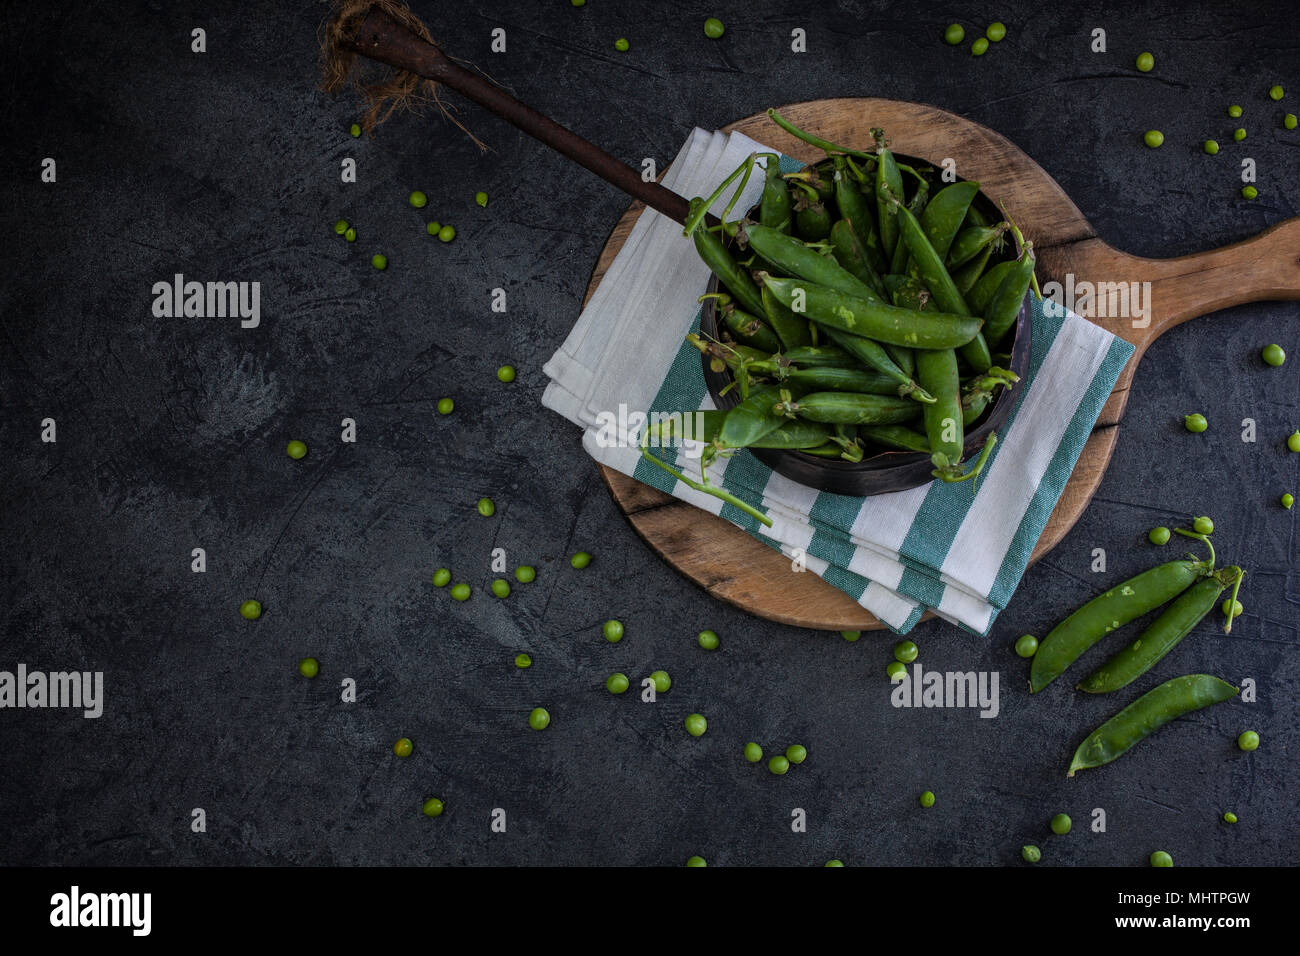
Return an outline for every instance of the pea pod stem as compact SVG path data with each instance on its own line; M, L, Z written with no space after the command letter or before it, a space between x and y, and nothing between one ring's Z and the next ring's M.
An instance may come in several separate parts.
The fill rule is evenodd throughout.
M798 127L780 115L776 109L770 108L767 112L768 117L774 121L777 125L796 138L802 141L821 149L829 154L838 153L859 158L863 160L874 159L873 155L868 153L843 147L820 138Z
M1212 571L1216 563L1215 551L1209 536L1204 534L1179 528L1175 528L1175 533L1204 542L1210 553L1210 557L1208 563L1209 569Z
M698 200L699 205L688 217L683 225L683 236L690 237L705 218L713 204L737 178L741 176L741 182L732 197L721 218L725 222L746 187L753 168L759 158L766 157L769 162L779 161L779 157L774 153L751 153L744 162L723 181L707 199Z
M1231 633L1232 622L1235 616L1235 612L1237 603L1237 598L1242 581L1246 573L1245 569L1241 570L1234 583L1231 595L1229 599L1229 609L1223 632L1227 634Z
M658 467L693 489L717 498L736 507L757 520L765 526L771 527L773 523L770 518L733 494L708 482L705 475L703 461L701 465L701 475L704 481L697 481L651 454L647 444L649 436L647 432L642 437L640 445L642 456L652 464Z

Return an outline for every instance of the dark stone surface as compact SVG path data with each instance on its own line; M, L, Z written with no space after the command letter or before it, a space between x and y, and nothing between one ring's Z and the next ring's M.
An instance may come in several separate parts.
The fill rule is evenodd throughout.
M3 437L5 603L0 668L104 670L108 708L98 721L63 711L0 710L0 863L677 864L695 852L718 864L1009 864L1026 841L1043 845L1045 864L1139 865L1158 847L1183 864L1294 864L1297 849L1295 517L1276 502L1300 483L1281 439L1297 425L1297 306L1262 303L1197 320L1167 334L1143 360L1115 458L1095 501L1066 541L1030 574L987 640L932 621L914 632L926 668L1001 672L1001 714L891 708L883 670L892 640L871 634L857 643L774 625L717 603L655 558L616 511L568 423L541 408L542 365L572 325L595 260L627 199L468 104L459 115L494 148L484 155L440 117L398 117L371 140L347 137L353 103L315 90L318 4L54 3L4 16ZM1133 253L1167 257L1237 240L1295 214L1297 137L1278 122L1300 93L1295 19L1278 4L1054 6L1009 0L996 7L1009 36L979 61L940 42L948 19L981 28L982 7L721 0L702 6L556 1L483 5L415 4L446 49L475 62L530 103L627 160L669 162L692 125L715 127L775 104L827 96L878 95L938 104L1003 132L1054 175L1106 239ZM1208 620L1147 680L1200 670L1258 683L1258 703L1233 702L1183 720L1112 767L1065 780L1069 756L1086 731L1138 692L1095 701L1058 685L1031 701L1011 643L1165 554L1144 543L1147 528L1213 514L1220 554L1248 566L1244 617L1227 638ZM233 319L154 319L150 286L179 272L192 279L261 281L263 324L243 331ZM808 746L809 761L780 780L738 757L746 740ZM490 546L539 568L538 580L499 602L487 590ZM662 666L675 682L655 707L604 693L608 672L641 676ZM1229 143L1228 102L1245 105L1249 140L1210 159L1198 147L1207 135ZM445 564L476 588L465 605L430 587L430 571ZM1261 199L1237 199L1239 156L1257 159ZM1263 367L1257 349L1276 340L1295 356L1281 371ZM422 224L435 217L460 231L450 246L429 239ZM709 734L688 739L680 722L692 710L709 716ZM1071 837L1051 838L1046 820L1063 810L1077 821ZM599 637L606 617L623 619L628 636L615 647ZM1233 738L1249 726L1264 736L1258 753L1238 753ZM714 13L729 26L720 43L704 39L699 21ZM723 636L720 652L701 652L693 635L707 625ZM526 729L526 713L540 703L553 715L544 734ZM248 624L235 611L249 595L265 602L264 618ZM351 247L330 232L341 215L361 231ZM1199 438L1179 425L1195 409L1213 423ZM1143 77L1130 68L1139 51L1155 52L1157 71ZM509 315L489 312L489 288L510 292ZM337 182L342 157L358 159L360 183ZM37 182L43 156L58 159L58 185ZM436 793L449 811L432 822L418 808ZM508 29L508 54L488 52L492 27ZM1088 52L1089 31L1106 28L1110 53ZM808 30L808 54L787 52L794 26ZM315 682L296 675L302 655L321 659ZM57 445L37 439L44 416L58 420ZM1237 440L1245 416L1258 420L1258 444ZM342 418L357 419L359 442L338 442ZM1142 148L1142 130L1163 128L1164 149ZM583 547L597 558L581 573L565 557ZM189 52L191 28L206 28L208 53ZM290 437L310 443L304 462L283 454ZM492 808L507 809L508 833L489 832ZM190 573L191 548L207 549L208 572ZM339 703L342 678L358 681L359 701ZM207 810L208 833L189 832L193 807ZM1107 833L1088 832L1093 807L1107 811ZM405 734L417 749L403 762L389 748ZM423 214L404 203L414 187L431 197ZM791 833L793 807L808 811L808 833ZM493 374L506 361L521 371L509 387ZM1096 547L1107 549L1107 573L1088 571ZM475 514L480 495L496 498L495 518ZM1283 105L1263 95L1274 81L1289 87ZM928 787L939 803L922 812L915 797ZM457 400L450 418L432 407L445 394ZM524 649L536 663L524 673L510 663ZM367 264L375 250L391 259L384 274Z

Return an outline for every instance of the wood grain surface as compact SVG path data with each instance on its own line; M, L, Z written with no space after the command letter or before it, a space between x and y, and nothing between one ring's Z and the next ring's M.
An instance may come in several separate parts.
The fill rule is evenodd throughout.
M826 99L777 108L791 122L830 141L853 147L869 147L872 127L885 128L892 150L938 162L952 157L962 178L979 180L982 191L1000 205L1036 248L1040 284L1074 275L1074 282L1150 282L1150 315L1147 325L1136 327L1130 316L1084 316L1135 345L1136 352L1122 373L1030 558L1031 564L1052 549L1074 525L1090 501L1113 454L1134 373L1147 346L1168 328L1200 315L1247 301L1300 299L1300 219L1287 220L1251 239L1215 250L1164 260L1130 256L1104 243L1058 184L1028 156L996 132L936 107L883 99ZM789 559L729 523L604 466L597 466L616 503L642 538L665 561L714 596L754 614L794 626L830 630L861 630L883 627L877 619L842 592L810 573L792 573ZM814 161L824 154L783 131L761 113L727 126L800 160ZM616 225L599 259L585 296L589 300L644 207L635 202Z

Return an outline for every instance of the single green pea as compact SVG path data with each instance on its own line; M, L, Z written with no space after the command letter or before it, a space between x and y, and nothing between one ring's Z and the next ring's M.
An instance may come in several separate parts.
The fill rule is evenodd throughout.
M1237 815L1231 811L1226 811L1223 815L1224 822L1230 824L1235 824L1239 821Z
M300 460L306 456L308 449L306 444L299 440L292 440L287 443L286 452L289 457L296 460Z
M697 855L689 858L686 862L686 867L707 867L707 861L702 857Z
M965 31L962 25L957 23L952 23L945 29L944 38L946 44L956 46L963 42L965 35Z
M719 637L713 630L702 630L697 637L697 642L702 649L709 650L715 650L719 647L720 641Z
M980 37L973 42L971 48L971 56L981 56L986 52L989 46L989 40L984 37Z
M458 583L451 588L450 594L453 599L459 602L463 602L469 599L471 595L471 587L466 583Z
M497 370L497 378L504 383L509 383L514 381L516 377L516 371L512 366L504 365Z
M657 670L648 675L652 681L657 694L666 693L671 687L671 679L667 672L663 670Z
M788 759L783 755L776 755L769 760L768 764L768 768L771 773L778 775L783 775L787 773L790 767Z
M571 5L574 7L580 7L585 6L586 0L571 0Z
M1164 134L1159 130L1152 129L1146 132L1143 137L1145 144L1150 148L1159 148L1164 143Z
M1244 199L1253 200L1258 197L1258 189L1252 185L1246 185L1241 189L1241 194Z
M860 639L861 633L862 632L854 630L855 631L840 631L841 635L844 640L850 642L855 642Z
M301 660L299 664L299 671L302 676L308 678L315 678L319 672L319 662L314 658L307 657Z
M1271 344L1264 347L1261 352L1261 356L1264 362L1269 365L1275 367L1279 367L1283 365L1286 359L1286 354L1282 347L1276 344Z
M1210 155L1216 155L1219 151L1219 144L1214 139L1207 139L1203 146L1204 152Z
M1300 430L1298 430L1288 437L1287 442L1287 447L1291 452L1300 453Z
M625 38L618 38L614 45L616 50L620 52L627 52L630 48L629 41Z
M389 264L386 256L382 254L376 254L372 256L371 262L373 267L378 270L385 270Z
M1233 139L1238 142L1243 141L1246 137L1247 133L1244 128L1237 128L1233 133Z
M483 208L486 208L488 201L488 194L482 190L475 193L475 201L477 205Z
M400 758L405 758L410 756L413 751L413 742L408 738L403 737L397 740L393 746L393 753Z
M1173 867L1173 860L1170 854L1164 851L1154 851L1150 857L1150 865L1153 867Z
M480 515L484 517L492 517L495 511L495 506L493 501L487 497L483 497L478 500L477 505L477 510Z
M354 123L350 127L350 135L355 138L360 137L362 130L359 125Z
M1283 122L1284 128L1288 130L1296 130L1298 123L1297 116L1291 112L1284 115Z
M1280 499L1280 503L1285 509L1290 510L1295 502L1294 496L1290 493L1284 493Z
M620 641L624 635L624 626L619 620L611 619L604 623L602 630L605 640L611 643L616 643Z
M788 761L792 764L801 764L807 759L807 750L804 746L797 744L792 744L786 748L785 755Z
M357 232L355 228L349 227L344 234L345 240L350 243L355 243L357 236Z
M921 807L926 808L934 807L936 799L934 793L928 790L922 793L919 798L919 803Z
M694 737L700 737L707 731L707 722L704 716L699 714L691 714L685 719L684 724L687 733Z
M905 640L896 644L893 650L896 661L906 664L915 661L919 653L919 650L916 644L910 640Z
M715 17L710 17L705 20L703 28L705 36L711 39L717 39L723 36L725 31L725 27L722 21Z
M618 695L624 693L629 688L630 684L628 677L624 673L617 672L610 675L605 682L606 689L612 694Z
M242 617L248 620L257 620L262 615L262 606L258 600L246 600L241 605L239 611Z
M892 681L906 677L907 671L906 665L898 661L890 661L886 668L887 674Z
M504 599L508 597L511 590L507 581L500 578L494 579L490 587L493 594L500 599Z
M751 763L756 763L762 760L763 755L763 751L760 745L755 742L748 742L744 748L744 755L746 760Z
M989 25L985 32L986 37L992 42L1000 42L1005 38L1007 30L1004 24L998 20Z
M1284 90L1282 86L1278 85L1274 85L1270 89L1268 94L1273 101L1280 101L1284 95Z
M1034 656L1038 650L1039 644L1038 640L1033 634L1026 634L1017 639L1014 646L1016 654L1023 658L1030 658Z
M451 582L451 572L445 568L440 568L435 571L433 575L432 582L435 587L444 587Z
M1237 742L1239 748L1243 751L1249 752L1258 749L1260 742L1260 735L1251 729L1239 735Z
M538 706L531 711L528 719L528 723L531 729L538 731L544 730L550 724L550 716L547 710Z
M1192 521L1192 528L1196 533L1204 535L1212 534L1214 530L1214 523L1212 519L1207 516L1199 516Z
M1067 814L1059 813L1052 817L1050 823L1050 828L1052 832L1058 835L1064 835L1069 833L1072 827L1072 820Z
M451 414L454 409L454 400L449 397L445 397L438 400L437 405L437 410L440 414L445 415Z
M571 566L576 569L581 569L586 568L590 563L593 557L585 551L581 551L576 553L571 557L570 562Z
M1221 605L1221 611L1226 616L1230 616L1234 618L1240 617L1244 612L1244 607L1239 600L1234 601L1230 598L1224 600Z
M1243 110L1241 106L1234 104L1228 107L1228 115L1232 118L1240 118L1243 114Z
M411 192L408 201L411 206L418 209L427 206L427 197L422 191L416 190Z
M1208 422L1205 416L1199 413L1194 413L1185 416L1184 421L1185 428L1190 432L1195 433L1200 433L1206 431L1208 427Z
M1158 546L1162 546L1168 543L1171 537L1171 533L1169 528L1162 526L1152 528L1147 537L1151 543Z
M1154 56L1149 52L1143 52L1137 56L1135 64L1136 68L1142 72L1150 72L1154 67Z
M442 800L438 798L429 798L424 803L422 807L422 814L428 817L433 818L441 816L444 811L444 804Z
M340 236L344 235L349 227L349 223L345 219L341 219L336 222L334 229L335 233Z
M444 243L449 243L455 239L457 233L455 227L449 224L441 226L437 234L437 238Z
M824 867L835 867L840 868L844 867L843 862L837 859L833 859L828 861L824 864Z
M523 565L515 569L515 579L521 583L532 583L536 577L536 570L531 566Z
M529 654L521 653L515 657L515 666L520 669L526 669L532 666L532 660Z
M430 236L437 237L442 229L442 224L436 221L431 221L426 226L426 231Z
M1041 851L1037 846L1031 845L1026 845L1022 847L1021 856L1024 861L1030 863L1038 863L1041 859Z

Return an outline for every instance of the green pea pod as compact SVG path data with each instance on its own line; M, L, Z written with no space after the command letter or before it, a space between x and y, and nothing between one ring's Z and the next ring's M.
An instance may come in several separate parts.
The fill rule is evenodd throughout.
M937 401L924 407L925 430L937 476L950 481L961 476L960 464L964 453L964 430L960 394L960 385L955 352L951 349L920 351L916 354L917 374L920 383Z
M905 375L914 380L915 376L915 357L912 349L894 344L886 343L883 346L894 363Z
M764 318L780 340L781 347L786 349L810 345L811 341L807 321L798 317L776 299L764 285L759 289L764 309Z
M1193 584L1173 601L1131 644L1114 655L1078 685L1079 690L1089 693L1108 693L1121 689L1145 673L1172 650L1215 606L1222 592L1237 582L1242 574L1241 569L1234 566L1221 569Z
M894 199L904 197L901 173L891 151L886 147L883 130L873 128L872 132L877 144L876 194L877 216L882 253L886 260L891 260L899 239L899 230Z
M926 206L919 218L920 225L939 258L944 259L979 189L978 182L964 181L951 184L938 191Z
M988 305L1001 282L1016 266L1017 260L1007 260L995 264L982 274L968 293L964 297L973 314L985 316Z
M1015 269L1006 276L989 302L984 312L986 320L987 341L995 345L999 344L1015 324L1032 280L1035 266L1035 260L1031 242L1026 242L1023 248L1021 258L1017 261Z
M973 204L967 209L964 224L965 226L988 226L992 224L988 217L983 214L978 207Z
M1067 776L1073 776L1077 770L1103 766L1128 752L1132 747L1167 723L1183 715L1232 698L1238 693L1238 688L1214 676L1203 674L1193 674L1174 678L1154 688L1123 709L1095 730L1081 743L1074 756Z
M918 417L920 406L906 399L857 393L835 392L814 392L797 399L790 398L788 393L782 394L782 401L774 407L778 413L829 424L857 425L862 424L896 424L911 421Z
M805 453L823 458L836 459L842 459L844 450L841 446L833 442L827 442L826 444L811 448L799 449Z
M730 448L746 448L783 425L786 419L772 410L782 392L774 386L755 386L745 400L728 410L716 440L720 445Z
M895 383L896 395L909 396L920 402L929 402L934 399L893 361L884 347L876 342L858 335L853 335L828 327L825 331L832 341L874 370L886 376Z
M965 299L973 287L984 272L993 252L993 246L991 244L973 259L952 273L954 284Z
M759 220L762 225L787 234L791 231L793 214L793 198L788 184L781 174L778 161L770 158L766 166L764 188L760 202Z
M697 252L726 289L751 314L763 314L763 307L760 292L750 275L739 266L734 257L719 238L702 226L693 231L692 236Z
M1010 227L1008 223L1001 223L995 226L973 226L962 229L955 238L946 258L946 264L949 269L954 269L973 259L988 245L1000 242L1003 236Z
M917 311L926 311L932 305L932 296L919 279L908 277L895 288L892 294L892 301L895 306L911 309Z
M789 368L782 380L812 391L837 391L865 393L879 395L898 395L900 386L894 378L873 370L851 369L828 367L814 368Z
M834 257L840 266L869 288L879 297L884 297L884 285L879 275L872 266L854 229L846 219L841 219L834 224L829 237Z
M1081 655L1109 633L1164 604L1213 571L1213 561L1179 560L1159 565L1115 586L1089 601L1058 624L1042 641L1032 660L1030 679L1030 693L1040 692L1060 675Z
M798 450L806 450L820 446L830 440L831 432L827 427L819 423L801 420L793 420L782 418L783 424L778 428L768 433L747 446L753 448Z
M737 239L766 259L796 278L850 294L869 301L876 301L880 298L868 285L844 268L833 258L821 254L797 239L759 225L743 224L735 227Z
M759 279L767 285L781 302L798 314L804 314L824 327L842 331L879 342L921 349L945 349L964 345L977 335L982 321L973 317L936 312L918 312L864 299L800 279L781 279L760 272Z
M779 351L781 347L780 339L762 320L730 305L720 308L724 323L733 336L741 343L761 350L770 354Z
M857 183L847 168L847 161L842 157L838 157L837 167L834 178L835 192L835 201L841 218L852 223L852 229L860 236L867 234L874 224L874 216L866 198L862 193Z
M826 238L829 234L832 223L831 216L824 202L803 192L794 204L795 216L794 220L795 232L801 239L811 242L819 241Z
M830 367L839 368L857 368L860 362L851 354L835 345L822 345L820 346L809 346L786 349L782 354L786 361L793 365L803 368Z
M861 436L880 445L901 450L931 454L931 448L927 437L912 429L902 425L875 425L871 426L859 426Z

